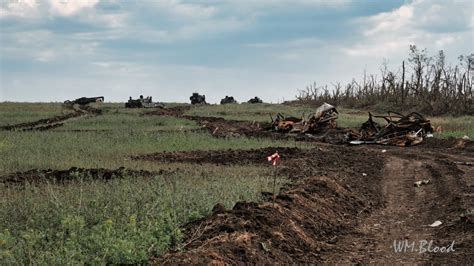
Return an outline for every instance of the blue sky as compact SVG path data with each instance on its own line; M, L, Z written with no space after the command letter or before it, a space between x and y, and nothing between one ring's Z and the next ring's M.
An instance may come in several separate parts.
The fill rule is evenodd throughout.
M383 61L396 71L407 55L409 44L414 44L434 54L441 49L446 50L448 61L454 63L458 55L473 53L474 23L473 1L438 0L394 1L333 0L189 0L145 0L141 1L107 0L0 0L0 101L62 101L83 96L105 96L106 101L125 101L129 96L152 95L156 100L186 102L193 91L203 93L212 102L216 102L226 95L232 95L242 102L257 95L267 101L278 102L294 98L298 90L315 81L321 85L360 79L365 71L377 74Z

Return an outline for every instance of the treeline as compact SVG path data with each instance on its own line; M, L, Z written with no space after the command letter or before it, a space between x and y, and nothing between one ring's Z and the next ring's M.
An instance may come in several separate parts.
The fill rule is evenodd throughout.
M459 61L455 66L445 64L445 52L440 50L436 56L429 56L426 49L420 50L414 45L410 45L408 60L402 62L401 68L395 72L387 69L386 63L382 66L379 78L374 74L364 75L363 80L359 82L354 79L344 87L339 82L331 87L325 86L317 86L316 83L307 86L305 90L300 90L296 98L297 103L318 105L327 102L337 106L352 108L366 108L380 111L384 110L403 111L413 110L432 115L448 114L459 115L474 115L473 94L474 70L474 54L458 57Z

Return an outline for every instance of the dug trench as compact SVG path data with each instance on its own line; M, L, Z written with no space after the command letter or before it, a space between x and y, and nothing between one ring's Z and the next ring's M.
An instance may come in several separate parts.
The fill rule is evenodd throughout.
M4 176L0 176L0 183L6 186L14 186L23 185L29 183L44 183L48 182L61 184L70 181L76 181L80 179L87 180L102 180L106 181L111 179L137 177L151 177L161 175L171 175L180 169L163 169L159 171L152 172L143 170L133 170L122 167L115 169L93 168L81 168L74 167L64 170L40 169L33 169L23 172L16 172Z
M302 150L294 148L270 148L245 151L208 151L161 153L133 158L166 162L193 162L203 164L266 164L265 157L278 150L282 157L278 172L289 176L295 181L282 189L274 199L271 195L261 202L238 202L230 211L216 205L211 216L189 223L183 227L186 236L182 244L163 256L150 261L155 264L211 264L309 263L328 262L351 263L373 262L377 263L472 263L471 256L474 252L473 235L472 166L455 164L455 160L473 161L473 152L454 150L446 156L446 149L435 152L434 148L404 148L392 147L385 151L376 146L349 147L345 146L319 145L315 149ZM435 245L446 246L454 241L454 253L420 252L418 244L432 239ZM417 242L415 249L404 252L395 252L394 241ZM431 183L415 188L414 182L429 179ZM443 222L439 227L429 227L436 219Z
M63 126L65 121L88 115L100 115L103 111L89 106L84 106L74 110L73 112L48 118L42 119L32 122L20 123L18 124L1 126L0 130L13 131L44 131L56 128Z

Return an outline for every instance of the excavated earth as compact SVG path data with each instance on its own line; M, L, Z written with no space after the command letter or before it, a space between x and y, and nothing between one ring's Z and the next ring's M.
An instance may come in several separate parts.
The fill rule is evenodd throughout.
M473 201L474 170L470 162L474 162L473 142L462 140L430 140L426 144L407 148L380 146L339 146L319 144L313 149L281 148L270 148L250 150L206 151L162 153L140 156L133 158L161 162L180 162L206 164L247 164L266 165L265 157L278 150L283 159L278 173L288 175L294 182L284 187L274 200L271 195L261 202L239 202L230 211L217 204L211 216L184 225L185 239L182 245L161 257L151 259L152 264L254 264L319 263L323 262L340 263L437 263L472 264L474 221L473 215L474 207ZM433 241L433 245L448 246L454 241L454 252L448 253L423 252L420 246L423 241ZM407 241L415 244L414 249L396 253L393 241ZM430 180L429 184L418 187L414 186L415 181ZM438 227L427 226L438 220L443 224Z
M6 186L15 185L20 185L28 183L41 183L48 182L63 183L67 181L71 181L80 179L84 179L95 180L93 179L108 180L117 178L132 177L150 177L158 175L170 174L174 170L161 170L157 172L151 172L143 170L137 170L127 169L123 167L116 169L92 168L81 168L73 167L66 170L56 170L46 169L42 170L38 169L32 169L25 172L16 172L4 176L0 176L0 183L2 183Z

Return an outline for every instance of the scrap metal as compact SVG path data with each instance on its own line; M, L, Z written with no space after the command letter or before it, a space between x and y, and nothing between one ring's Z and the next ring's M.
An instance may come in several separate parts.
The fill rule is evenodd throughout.
M369 111L369 119L364 123L362 125L358 132L351 131L346 135L347 141L351 144L377 144L401 146L411 146L419 144L427 137L431 137L433 132L433 128L429 120L424 118L421 114L414 112L407 115L391 111L389 111L387 116L374 116ZM387 123L384 127L373 120L373 118L383 118Z
M221 99L220 104L233 104L238 102L234 99L234 97L232 96L227 96L226 94L225 98Z
M205 99L205 95L201 95L198 93L193 93L191 97L190 98L191 103L192 105L199 104L207 104Z
M124 104L126 108L154 108L158 107L163 108L164 106L164 104L155 102L154 103L151 96L144 98L143 95L139 95L141 96L137 99L132 99L132 97L130 95L128 102Z
M64 101L64 104L71 105L77 104L80 105L86 105L90 103L98 102L102 102L104 101L104 97L102 96L98 96L100 97L83 97L76 99L72 101L68 100Z
M319 132L324 129L337 128L336 120L338 117L338 113L335 107L329 104L325 103L317 108L315 112L310 114L306 117L302 116L301 118L293 117L287 117L280 113L277 114L275 118L272 118L272 126L274 130L279 132L298 133L315 133Z

